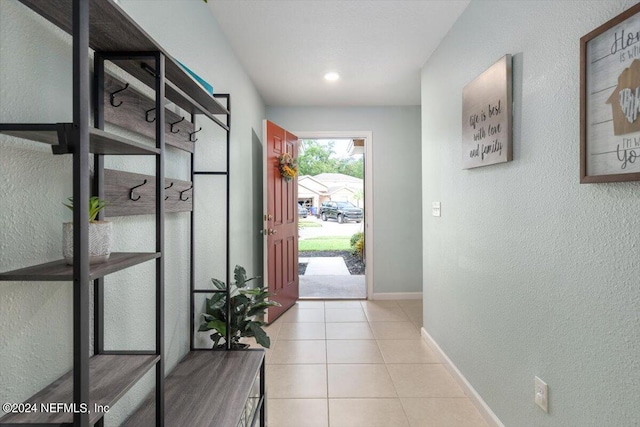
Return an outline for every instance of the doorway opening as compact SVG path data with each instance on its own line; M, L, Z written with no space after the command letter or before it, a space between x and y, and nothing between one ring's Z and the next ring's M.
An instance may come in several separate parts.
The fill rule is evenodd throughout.
M371 138L370 133L356 132L351 133L299 132L299 159L298 195L299 293L300 299L366 299L369 293L371 253L368 238L371 233L371 204L367 197L370 193L366 171L367 151Z

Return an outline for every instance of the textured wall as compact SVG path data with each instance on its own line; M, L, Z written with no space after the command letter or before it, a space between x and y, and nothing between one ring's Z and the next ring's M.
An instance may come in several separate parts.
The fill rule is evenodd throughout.
M0 270L4 271L26 266L34 262L61 258L61 222L71 219L61 202L71 195L71 156L53 157L49 146L0 136L0 180L3 184L0 189ZM33 392L71 368L72 347L70 331L72 327L72 300L70 283L41 283L1 282L0 290L0 400L10 402L25 399ZM42 25L38 16L25 13L22 6L13 1L1 1L0 6L0 122L42 122L71 121L71 63L71 51L65 36Z
M431 334L506 426L637 426L640 419L640 291L638 276L638 240L640 196L638 183L579 185L579 38L625 9L633 2L618 0L614 1L511 2L473 1L424 67L422 77L423 236L424 248L424 324ZM461 170L461 96L463 87L506 53L514 54L514 162L472 170ZM534 407L533 378L536 374L549 384L549 415ZM431 217L430 202L442 201L442 218Z
M419 292L422 280L421 203L420 136L420 107L403 107L343 107L339 108L321 107L267 107L267 118L272 121L292 131L372 131L373 144L373 166L369 170L373 172L374 259L374 293L397 292Z
M255 187L251 161L262 148L254 139L254 130L260 133L264 109L262 101L234 55L205 4L198 0L186 2L154 1L151 9L148 1L122 0L118 3L174 56L186 63L214 85L216 92L232 93L232 171L237 171L232 180L232 262L244 264L250 272L260 271L261 240L256 239L254 217L261 212L261 186ZM0 222L0 272L61 257L61 222L70 220L70 213L61 203L71 195L71 156L52 156L49 146L0 135ZM72 367L72 289L70 283L2 282L0 291L0 401L22 401ZM71 38L15 0L0 0L0 122L51 122L72 120L71 85ZM107 348L152 349L154 344L154 264L149 262L106 277L105 340ZM170 370L188 349L189 305L188 285L189 235L189 213L166 215L165 327L166 365ZM206 287L209 277L222 275L224 244L223 221L210 218L200 222L203 237L199 242L198 286ZM115 250L153 251L154 226L153 216L114 218ZM221 169L224 163L224 133L204 119L200 123L205 129L199 135L198 165L200 169ZM129 392L109 413L106 425L118 425L154 385L153 372ZM105 167L144 173L154 173L153 158L131 157L107 157ZM189 156L181 151L169 149L166 158L166 176L188 180ZM214 189L213 204L201 208L217 212L224 208L224 199L218 182L206 186Z

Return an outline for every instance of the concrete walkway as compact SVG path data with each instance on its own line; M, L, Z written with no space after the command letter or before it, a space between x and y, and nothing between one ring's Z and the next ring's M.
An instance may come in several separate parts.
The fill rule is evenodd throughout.
M366 284L364 275L351 275L342 257L306 257L298 259L300 263L307 263L305 274L299 277L299 296L302 298L323 298L350 299L355 298L362 299L366 299Z
M349 276L350 273L342 257L308 257L307 268L305 272L305 276L329 275L334 276L338 276L342 275Z

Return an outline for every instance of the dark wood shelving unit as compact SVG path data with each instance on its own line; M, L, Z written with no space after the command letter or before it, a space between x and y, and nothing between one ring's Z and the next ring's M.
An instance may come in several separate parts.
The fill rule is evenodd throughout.
M181 108L193 115L198 114L202 114L215 122L220 126L228 130L227 126L215 115L226 115L230 112L212 97L179 66L176 61L172 59L167 61L167 70L166 75L168 79L165 85L165 94L168 100L172 101ZM155 69L148 65L148 61L135 58L127 58L125 59L113 59L113 63L117 65L148 86L151 86L154 79ZM183 90L177 81L187 82L190 80L198 87L193 87ZM170 80L169 71L171 60L174 66L171 74L178 80Z
M264 379L264 350L234 350L222 351L196 350L188 353L169 374L165 383L165 395L167 402L167 410L165 421L167 426L228 427L236 427L243 416L247 416L250 421L244 425L251 426L264 403L263 397L264 389L252 396L252 389L256 388L256 381ZM151 394L143 403L138 411L125 422L124 426L133 427L141 427L152 426L153 414L153 398ZM255 399L255 403L247 413L245 403L250 399Z
M136 88L131 86L126 82L105 72L104 81L104 114L105 122L114 124L118 126L149 138L155 139L155 101ZM165 144L172 147L192 153L194 149L197 131L191 122L186 120L181 120L181 115L175 113L168 108L165 108ZM111 103L113 93L118 97L115 105ZM177 123L174 131L170 123Z
M54 124L0 124L0 133L12 136L48 144L52 145L56 154L71 154L73 151L72 139L73 135L73 123L56 123ZM90 128L89 133L89 151L94 154L113 155L156 155L160 154L160 150L156 148L95 128Z
M88 423L95 424L105 413L94 411L95 405L99 405L111 407L116 402L146 373L161 359L156 355L96 355L89 360L89 373L91 380L88 408L91 412ZM67 373L33 396L26 400L30 405L35 404L38 411L20 414L10 414L2 418L2 424L18 424L72 425L73 420L72 413L68 411L52 412L42 411L40 404L59 403L73 404L73 371Z
M158 44L112 0L100 0L90 2L89 15L89 24L90 28L89 45L93 50L103 52L117 52L120 56L127 52L161 52L166 59L165 75L168 80L166 94L167 99L191 113L200 113L209 115L228 114L228 110L221 105L209 94ZM19 0L24 4L68 33L72 34L72 0ZM155 72L155 68L144 60L132 56L131 60L127 59L119 60L117 65L152 88L155 88L155 78L149 71Z
M108 202L104 212L105 218L110 218L122 216L143 215L153 214L155 209L155 185L153 176L108 169L104 169L104 199ZM193 208L193 200L192 196L193 182L185 181L165 177L165 213L190 212ZM143 185L135 189L137 199L132 199L130 189L135 183Z
M155 424L159 427L164 425L164 281L164 213L165 93L165 57L152 42L151 51L138 54L159 71L152 78L152 86L155 91L154 107L158 113L155 120L154 147L104 131L104 64L96 61L93 82L95 90L91 93L90 46L108 48L114 40L128 40L126 29L137 30L137 26L110 0L54 0L50 1L23 1L26 5L54 24L63 24L72 37L73 67L72 91L73 109L73 123L44 123L0 124L0 133L50 144L54 153L72 156L74 265L68 266L63 259L0 274L0 281L72 281L73 288L73 369L68 373L34 395L26 402L58 402L72 404L77 409L87 405L90 412L63 408L54 413L42 412L20 415L8 414L0 419L0 425L61 425L79 427L102 426L104 414L95 412L91 406L96 404L112 406L150 369L155 368L156 389ZM107 262L91 265L89 261L89 199L92 194L104 199L104 155L149 155L155 157L155 251L150 253L113 253ZM104 346L104 276L150 260L155 260L155 348L150 351L127 350L111 351ZM93 308L93 357L91 353L91 308ZM93 101L94 121L92 127L89 114ZM91 307L89 290L93 283L93 307ZM93 178L90 169L90 153L93 153ZM96 50L93 58L101 58L100 50ZM102 211L97 219L105 219ZM114 31L108 35L107 27Z
M176 197L175 189L165 198L167 187L164 163L166 128L173 134L178 123L170 112L167 117L166 101L171 101L191 115L191 125L178 130L188 134L187 141L176 146L190 152L191 188L180 188L181 201L196 197L194 177L198 175L216 175L226 180L226 283L230 283L230 199L230 96L226 94L211 95L197 82L112 0L18 0L23 4L73 36L73 123L33 124L0 124L0 133L50 144L54 154L70 154L73 160L74 238L74 266L69 266L62 260L45 263L0 274L0 281L73 281L73 369L24 402L65 402L79 407L83 404L112 406L148 371L155 367L155 389L126 423L133 426L153 425L157 427L185 425L227 427L265 425L265 355L263 349L231 350L228 331L226 350L194 349L195 296L204 291L194 289L194 210L191 208L190 293L190 351L166 378L164 361L164 223L167 198ZM133 155L155 156L155 176L144 178L144 182L153 182L155 225L155 251L150 253L113 253L106 263L89 265L88 206L91 194L105 199L104 155ZM148 351L106 349L104 341L105 318L104 275L155 259L155 347ZM123 92L124 87L105 93L105 61L112 63L155 91L155 99L144 100L145 108L135 114L145 122L147 137L155 138L155 147L105 132L105 96L114 108L114 92ZM193 143L197 141L196 115L204 115L226 131L226 171L194 171ZM105 425L103 413L75 413L61 411L55 414L42 413L17 415L9 414L0 419L0 425L48 425L84 427ZM151 199L151 193L140 184L130 188L129 199L136 202L141 196ZM89 49L94 49L93 94L90 89ZM90 355L90 331L93 314L93 356ZM93 286L93 313L90 309L89 286ZM93 177L90 177L89 153L93 154ZM88 116L93 102L93 124ZM230 290L228 286L225 291L229 302ZM231 317L227 303L227 320ZM154 109L153 121L148 115ZM102 211L97 219L105 219ZM137 188L136 198L131 194Z
M8 272L0 273L0 281L73 281L73 267L66 264L65 260L54 261ZM150 260L161 257L161 253L133 253L115 252L110 255L109 261L98 264L94 264L90 266L90 280L94 280L115 272L125 269Z

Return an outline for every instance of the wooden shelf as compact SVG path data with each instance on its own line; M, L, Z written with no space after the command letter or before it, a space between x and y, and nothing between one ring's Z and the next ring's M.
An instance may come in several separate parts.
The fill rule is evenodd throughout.
M94 404L112 406L148 371L158 362L161 356L153 355L96 355L89 360L89 373L91 380L88 408L92 411L89 420L92 425L104 415L102 412L94 412ZM57 403L66 403L71 404L73 400L73 373L72 370L24 402L37 404L38 412L19 414L8 414L0 419L0 425L31 424L71 425L74 415L70 412L47 412L41 411L40 404Z
M131 18L112 0L93 0L90 4L90 37L89 44L92 49L101 52L147 52L160 51L166 56L165 73L167 78L176 86L182 89L177 91L167 85L166 98L190 112L207 114L228 114L228 110L224 107L185 71L180 65ZM71 35L72 26L72 0L19 0L25 5ZM138 78L153 89L155 80L148 72L141 68L141 62L132 60L118 63L124 70Z
M63 260L59 260L51 262L8 272L0 273L0 281L73 281L73 267L69 265ZM134 253L116 252L111 254L109 260L103 263L90 265L90 281L107 275L132 266L160 257L160 253Z
M103 197L107 205L104 211L105 218L134 215L143 215L154 214L156 209L156 181L154 176L109 169L104 169L104 193ZM165 213L186 212L193 211L193 184L189 181L183 181L165 177L164 183L165 193L165 200L164 209ZM135 190L138 200L132 200L130 196L130 189L146 181L145 184Z
M264 358L264 350L240 350L218 351L203 350L189 352L171 372L165 380L165 426L236 427L244 410L245 405ZM125 422L125 426L138 427L155 425L154 406L155 394L151 393L134 414Z
M89 128L90 138L90 152L97 154L112 155L155 155L160 154L160 149L139 143L129 139L112 134L96 128Z
M0 124L0 133L12 136L49 144L53 146L53 149L56 154L67 154L72 152L72 147L70 143L72 137L73 123L55 123L53 124ZM158 155L161 151L154 147L147 145L94 128L90 128L90 153L109 155Z
M176 77L185 71L171 58L168 55L165 63L165 75L167 80L165 86L165 97L169 100L188 112L192 114L204 114L209 118L216 121L219 120L213 116L216 114L229 114L228 110L222 106L219 102L203 89L189 75L184 74L185 78L192 80L197 87L197 90L190 89L184 83L188 81L176 82ZM148 86L154 88L155 82L155 78L148 70L153 70L152 61L141 60L138 58L131 57L126 59L113 59L112 61L121 68Z
M127 82L106 73L104 79L104 121L155 140L156 136L155 111L155 100L130 86L125 90L118 94L119 107L113 107L110 103L110 94L124 88ZM175 113L168 108L165 108L165 144L192 153L195 145L190 135L195 129L194 124L187 120L180 121L182 116ZM154 110L152 114L153 122L147 122L146 111ZM179 131L176 133L172 132L170 123L177 123L174 127Z

